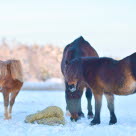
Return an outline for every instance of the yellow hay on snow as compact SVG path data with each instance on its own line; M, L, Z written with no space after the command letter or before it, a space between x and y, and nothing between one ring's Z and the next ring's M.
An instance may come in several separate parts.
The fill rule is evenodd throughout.
M64 120L64 116L63 118L51 117L52 118L48 118L35 121L39 124L53 125L58 124L63 124L64 125L65 124Z
M32 123L37 122L39 124L45 124L49 125L62 124L64 125L65 124L65 120L63 116L64 116L63 111L61 110L62 109L56 106L51 106L49 107L48 107L45 109L37 113L33 114L27 116L25 120L26 123Z

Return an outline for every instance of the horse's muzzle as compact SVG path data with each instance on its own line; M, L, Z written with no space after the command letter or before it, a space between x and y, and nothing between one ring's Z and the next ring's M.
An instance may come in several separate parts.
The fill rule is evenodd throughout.
M70 117L71 121L75 121L79 120L78 114L74 113L75 114L71 114L71 119Z
M76 90L76 85L72 84L73 85L69 85L69 89L71 92L75 92Z

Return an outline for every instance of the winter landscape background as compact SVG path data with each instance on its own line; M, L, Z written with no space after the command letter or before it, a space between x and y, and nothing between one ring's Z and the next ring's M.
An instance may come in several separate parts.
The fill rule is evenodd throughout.
M4 111L3 104L3 97L0 93L0 104L1 108L0 115L0 133L4 136L37 136L78 136L91 136L89 135L96 136L100 135L111 136L136 136L136 110L134 107L135 99L136 95L124 96L115 96L115 111L118 119L118 123L110 127L108 124L110 117L105 98L103 98L102 110L101 115L101 125L91 126L89 125L91 120L92 119L88 120L86 116L87 114L87 101L84 94L82 100L82 107L84 114L85 112L85 117L80 120L76 122L71 122L69 116L66 116L66 108L65 97L64 84L63 77L60 70L60 64L62 57L63 48L47 45L46 46L32 45L30 46L18 43L10 44L5 40L1 44L0 56L1 60L11 59L20 59L22 63L24 71L24 84L19 94L16 99L15 106L14 104L13 111L12 120L5 120L3 115ZM59 106L63 110L66 122L64 126L63 125L53 126L33 124L26 124L24 121L26 116L30 114L36 113L36 112L44 109L49 106ZM93 110L94 113L94 97L92 100Z
M66 111L64 84L63 77L61 73L60 64L64 47L80 36L83 36L96 50L101 57L105 56L117 59L121 59L135 52L136 52L136 37L135 39L136 31L136 0L105 0L101 1L97 0L70 0L66 1L62 0L21 0L23 1L15 0L4 0L0 2L0 60L15 59L20 59L23 67L24 75L24 84L16 99L13 109L13 118L10 120L4 120L3 96L0 93L0 135L5 136L136 136L136 110L135 105L136 99L136 95L124 96L115 96L115 110L118 120L117 124L110 126L108 125L109 119L109 113L105 98L103 98L103 102L101 116L101 124L93 127L89 125L91 120L89 120L85 117L77 122L71 122L68 116L65 115ZM25 117L28 115L44 109L49 106L55 106L60 106L64 113L66 121L65 125L52 126L33 124L28 124L24 123ZM84 94L82 98L82 107L83 111L87 116L87 102ZM94 113L94 99L93 97L92 102Z
M21 62L23 67L24 75L24 81L44 81L47 79L52 78L50 77L62 78L60 67L60 64L62 57L63 48L58 47L51 45L43 45L34 44L30 45L28 44L24 44L14 41L9 42L5 40L1 40L3 41L0 44L0 58L1 60L14 59L19 59Z

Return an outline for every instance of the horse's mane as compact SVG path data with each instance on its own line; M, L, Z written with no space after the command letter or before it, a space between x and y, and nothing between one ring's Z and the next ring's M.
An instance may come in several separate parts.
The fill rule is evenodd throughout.
M8 74L10 72L13 79L16 80L16 79L22 82L23 82L23 72L21 62L18 60L9 60L5 61L0 61L0 79L4 79Z
M78 79L76 78L81 79L82 68L81 65L81 59L77 58L76 59L72 59L74 60L70 61L69 65L68 63L66 67L66 72L65 73L66 79L71 79L75 78Z

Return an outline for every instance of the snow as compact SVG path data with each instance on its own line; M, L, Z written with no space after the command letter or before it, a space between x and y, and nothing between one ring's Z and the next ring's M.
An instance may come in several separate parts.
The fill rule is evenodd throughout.
M62 79L58 78L52 78L48 79L44 82L24 82L22 89L23 90L29 90L27 89L32 90L56 90L54 89L60 90L64 90L64 81Z
M24 120L26 116L32 113L34 113L47 107L47 106L51 106L55 105L61 107L65 114L65 95L64 91L38 91L34 90L36 91L21 91L17 97L16 100L15 104L13 108L13 116L12 120L8 120L8 121L3 119L3 98L1 94L0 97L0 104L1 108L0 113L0 135L5 136L110 136L135 136L136 134L136 110L135 105L136 97L135 95L125 96L116 96L115 99L115 104L116 114L118 119L118 123L115 125L110 126L108 125L109 119L109 110L108 112L106 101L104 96L103 99L103 104L101 114L101 125L91 126L89 124L91 120L89 120L86 118L81 119L77 122L71 122L69 118L65 116L66 121L66 125L52 126L34 124L30 124L24 123ZM87 113L87 102L85 96L83 96L82 99L82 109L86 116ZM92 102L93 106L93 110L94 108L94 98Z

